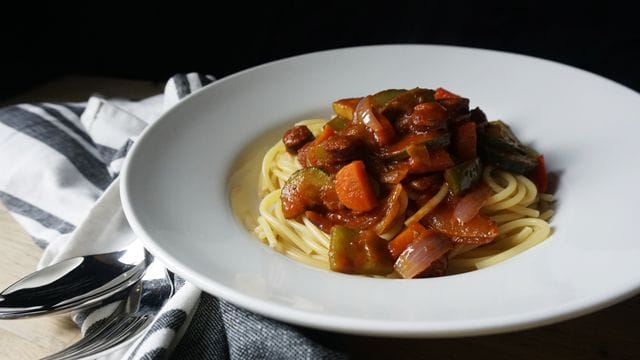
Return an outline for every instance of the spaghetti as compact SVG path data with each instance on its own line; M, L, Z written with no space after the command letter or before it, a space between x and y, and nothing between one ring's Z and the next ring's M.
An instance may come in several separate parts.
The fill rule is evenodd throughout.
M486 164L482 170L479 181L490 191L479 210L479 214L488 218L497 228L497 235L488 242L475 240L471 237L447 250L445 258L431 261L433 268L439 262L444 264L447 274L459 273L491 266L525 251L548 238L552 230L548 221L554 215L551 204L555 201L552 195L538 191L539 186L528 177ZM324 231L316 219L310 219L307 212L293 218L284 212L282 189L295 172L304 168L296 155L291 153L281 139L267 151L262 161L259 186L261 199L255 234L263 243L293 259L321 269L333 269L336 265L330 261L332 235ZM402 238L402 233L415 226L424 229L421 224L427 224L426 218L450 202L451 187L446 180L429 199L423 199L419 208L406 212L406 201L395 201L403 207L399 210L388 204L379 207L387 206L385 217L379 222L384 224L380 236L386 240ZM327 119L312 119L299 122L295 126L306 126L317 139L327 127ZM394 189L404 192L398 183Z

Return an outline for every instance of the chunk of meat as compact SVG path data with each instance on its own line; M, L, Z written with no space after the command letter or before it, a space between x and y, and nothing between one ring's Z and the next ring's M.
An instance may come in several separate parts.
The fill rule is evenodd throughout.
M327 162L334 163L346 162L354 159L356 156L358 148L358 139L340 135L333 136L320 144L326 151L328 155Z
M448 258L447 253L436 260L432 262L430 266L425 270L421 273L416 276L417 278L436 277L445 275L448 267Z
M302 125L300 126L296 126L286 131L282 139L286 149L289 153L296 154L299 149L306 144L314 140L314 136L307 126Z
M301 164L306 167L317 167L333 174L337 172L341 167L357 158L360 146L359 140L353 137L341 135L333 135L318 143L319 138L312 142L305 144L298 152L298 159Z
M418 206L422 206L438 192L444 180L440 173L413 177L409 180L404 182L409 197L416 201Z
M421 103L415 106L410 113L400 118L395 124L396 130L403 135L410 134L421 134L446 129L448 116L447 109L438 103L436 102L427 102L425 103Z
M451 237L452 240L457 243L474 244L484 244L489 243L495 239L499 233L496 223L482 214L478 214L464 223L454 216L454 210L455 204L451 204L442 204L435 209L429 216L425 217L428 226L433 229L437 230Z

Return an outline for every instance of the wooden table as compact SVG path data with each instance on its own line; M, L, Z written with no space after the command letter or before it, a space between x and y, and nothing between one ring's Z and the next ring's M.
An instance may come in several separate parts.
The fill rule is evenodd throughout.
M355 359L493 359L640 359L640 295L624 302L587 316L553 325L531 330L499 335L453 339L391 339L353 336L345 335L341 345ZM36 359L63 348L79 338L79 332L67 316L62 315L57 317L0 321L0 359ZM162 84L112 79L76 78L59 79L17 99L21 101L83 100L96 91L108 96L113 95L137 98L160 92ZM4 208L0 208L0 289L34 270L42 252L13 220Z

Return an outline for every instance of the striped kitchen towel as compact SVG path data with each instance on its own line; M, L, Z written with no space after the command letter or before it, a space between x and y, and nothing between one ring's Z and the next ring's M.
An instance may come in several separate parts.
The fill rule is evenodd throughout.
M92 97L85 103L46 103L13 105L0 110L0 199L16 219L45 251L39 266L45 266L74 256L113 251L122 248L136 239L126 221L120 204L118 175L127 152L143 129L181 99L213 81L213 77L192 73L175 75L168 81L164 93L138 102ZM178 359L335 359L344 357L338 346L339 337L333 334L292 326L251 313L205 293L175 275L174 279L175 293L165 304L154 304L153 289L141 300L155 312L154 321L145 333L123 351L110 353L107 358L154 359L171 357ZM78 313L73 317L85 334L93 330L117 308L116 303ZM172 285L160 282L157 287Z

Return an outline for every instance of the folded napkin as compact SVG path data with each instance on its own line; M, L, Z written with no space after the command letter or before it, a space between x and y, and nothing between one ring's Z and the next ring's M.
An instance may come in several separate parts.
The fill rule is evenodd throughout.
M45 249L39 268L75 256L119 250L136 239L125 218L120 204L118 175L127 152L142 130L181 99L213 81L214 77L191 73L173 76L167 83L164 93L138 102L94 96L85 103L51 103L23 104L0 108L0 199L38 245ZM146 359L172 358L181 359L336 359L346 357L339 349L339 337L333 334L292 326L254 314L203 292L175 275L174 280L176 292L156 313L153 323L137 341L117 354L111 354L109 358ZM74 319L84 334L92 331L117 308L115 303L75 314ZM152 290L150 295L142 298L142 302L152 304L154 299Z

